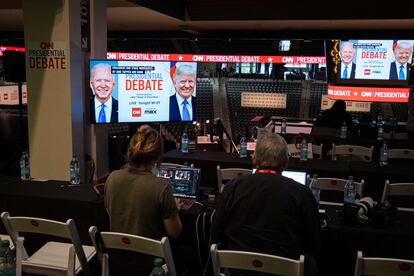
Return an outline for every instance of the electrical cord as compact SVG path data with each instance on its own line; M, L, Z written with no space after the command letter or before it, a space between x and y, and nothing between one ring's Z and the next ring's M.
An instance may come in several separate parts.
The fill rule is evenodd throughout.
M199 219L201 215L200 213L199 213L196 220L195 226L196 234L197 244L197 248L199 263L201 269L202 266L201 253L200 246L200 242L198 229L198 225Z

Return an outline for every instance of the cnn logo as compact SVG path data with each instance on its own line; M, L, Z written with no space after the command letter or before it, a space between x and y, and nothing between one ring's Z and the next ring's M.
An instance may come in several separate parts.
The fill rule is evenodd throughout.
M141 108L132 108L132 117L141 117Z

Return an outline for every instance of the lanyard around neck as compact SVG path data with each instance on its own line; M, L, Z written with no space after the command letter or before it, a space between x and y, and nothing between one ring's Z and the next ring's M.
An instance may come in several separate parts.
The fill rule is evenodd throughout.
M259 173L264 174L279 174L279 172L275 170L265 169L257 169L255 172L255 174Z

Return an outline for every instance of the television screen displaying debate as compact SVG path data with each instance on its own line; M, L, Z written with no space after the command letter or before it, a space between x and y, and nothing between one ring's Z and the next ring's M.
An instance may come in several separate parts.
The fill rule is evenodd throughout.
M413 50L414 40L330 40L326 44L327 54L328 82L347 85L354 85L393 86L406 87L412 83L413 79Z
M131 61L111 60L90 60L90 115L92 123L142 122L195 121L196 109L196 98L197 62Z

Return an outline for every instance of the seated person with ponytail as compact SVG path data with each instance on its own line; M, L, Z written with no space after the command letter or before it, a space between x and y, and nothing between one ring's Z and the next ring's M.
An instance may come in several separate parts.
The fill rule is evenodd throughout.
M288 163L288 151L286 141L278 134L265 132L256 143L256 147L253 157L253 165L257 168L254 174L239 176L227 183L218 198L211 228L211 243L221 243L218 248L223 249L249 251L280 256L298 260L301 254L305 255L305 275L316 275L316 260L321 246L320 225L317 203L309 188L291 179L280 175ZM257 275L257 273L244 271L232 271L234 275Z
M109 176L105 184L105 206L109 215L110 231L127 233L146 237L154 239L161 239L164 235L172 238L176 238L181 234L182 226L178 214L180 202L175 200L170 185L164 180L155 176L155 172L162 159L163 147L162 137L158 132L147 125L139 127L130 142L127 155L128 157L128 164L119 170L113 171ZM143 267L150 270L144 275L148 275L152 267L152 257L148 258L136 258L140 263L144 263ZM119 266L125 268L129 266L125 264L126 259L130 259L125 255L119 261ZM131 264L141 267L137 262L130 260ZM126 276L128 272L123 271L122 274ZM110 265L111 272L114 266ZM114 275L121 275L116 272ZM135 270L133 274L137 275Z

